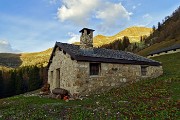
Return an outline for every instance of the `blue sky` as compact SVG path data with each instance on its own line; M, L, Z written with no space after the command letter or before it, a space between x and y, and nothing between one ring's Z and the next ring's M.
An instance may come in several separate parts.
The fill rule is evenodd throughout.
M108 35L112 35L128 27L133 26L140 26L151 27L164 19L164 17L170 15L180 4L180 0L0 0L0 52L35 52L45 50L51 47L53 47L56 41L71 43L75 41L79 40L79 30L84 27L88 27L96 30L95 35L99 34Z

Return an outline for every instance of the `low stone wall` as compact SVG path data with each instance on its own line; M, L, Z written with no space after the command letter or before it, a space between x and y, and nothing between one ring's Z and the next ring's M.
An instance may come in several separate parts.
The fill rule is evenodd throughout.
M100 90L101 91L113 88L113 87L117 87L126 83L131 82L135 82L143 78L153 78L159 76L163 74L162 66L151 66L147 67L147 71L146 76L142 76L141 73L141 66L139 65L135 65L119 64L101 63L101 66L100 75L96 76L90 76L89 73L89 63L87 62L78 62L78 73L76 82L77 84L75 85L79 86L76 91L82 95L88 94L92 92Z

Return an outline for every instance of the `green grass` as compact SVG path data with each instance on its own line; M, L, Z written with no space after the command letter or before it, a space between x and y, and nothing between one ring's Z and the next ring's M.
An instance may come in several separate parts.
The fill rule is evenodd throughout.
M58 100L36 96L31 96L21 95L4 99L0 99L0 119L27 119L34 120L32 119L55 120L59 119L88 120L110 120L123 119L127 120L132 119L160 119L158 120L170 119L175 120L180 119L180 109L179 105L180 95L179 97L180 89L180 60L180 53L170 54L170 55L156 57L152 59L154 59L162 62L164 70L164 75L158 78L139 81L135 83L119 88L113 89L108 92L97 95L92 95L83 99L84 100L78 100L66 102L62 100Z

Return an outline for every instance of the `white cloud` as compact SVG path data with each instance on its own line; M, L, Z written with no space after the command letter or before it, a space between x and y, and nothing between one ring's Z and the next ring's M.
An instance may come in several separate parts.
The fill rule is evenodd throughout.
M130 19L131 15L133 14L132 12L128 12L125 8L121 3L114 3L106 2L101 4L103 4L103 8L102 6L96 13L96 18L102 21L97 25L98 27L98 31L101 31L101 33L106 34L111 33L117 29L119 29L121 27L125 26Z
M138 3L138 4L133 6L132 8L133 10L142 5L140 4L142 3Z
M12 48L9 42L4 40L0 40L0 53L17 53L21 51L17 50L16 50Z
M70 32L67 34L71 37L68 41L68 43L80 42L80 35L79 34L75 34Z
M61 22L70 21L76 24L77 25L83 25L83 27L86 26L97 27L98 31L101 31L105 33L109 31L106 30L111 30L121 26L127 23L133 13L132 12L128 12L124 6L120 3L109 2L108 0L88 0L90 1L84 0L63 0L62 5L58 9L57 16L58 18Z
M58 0L49 0L49 3L52 4L56 4Z
M96 18L104 20L106 23L110 24L118 22L122 20L123 19L129 20L130 19L130 15L133 13L130 13L125 9L121 3L115 4L117 3L113 3L107 2L103 4L105 5L104 6L101 10L97 11L96 16Z
M132 16L134 14L131 12L129 12L129 16Z
M151 20L152 18L152 16L151 15L147 13L148 14L146 14L142 16L144 20L145 19Z
M59 8L58 9L57 15L59 19L63 22L63 21L68 20L78 23L82 24L86 22L89 18L90 20L90 15L93 10L99 6L99 1L101 0L87 0L89 1L85 0L63 0L63 5Z
M138 7L134 5L132 8L135 9Z

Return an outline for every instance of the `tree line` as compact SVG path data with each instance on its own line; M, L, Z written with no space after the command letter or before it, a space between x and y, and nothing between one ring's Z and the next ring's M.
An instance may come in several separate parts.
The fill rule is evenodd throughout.
M101 46L101 48L111 49L118 50L125 50L130 44L129 38L126 36L125 35L122 39L118 39L112 42L113 43L106 44Z
M112 42L113 43L106 44L101 46L101 48L112 49L117 50L121 50L125 51L134 52L138 50L142 47L142 42L138 43L139 42L130 43L130 41L128 37L126 36L125 35L122 39L118 39Z
M171 14L173 15L167 16L161 21L163 22L158 22L157 27L154 25L152 28L153 30L151 34L149 34L151 35L142 39L142 40L145 44L147 47L153 45L151 44L159 43L166 40L169 41L167 40L172 40L177 41L179 39L180 35L180 6Z
M8 70L0 70L0 98L7 97L20 94L31 91L38 89L42 87L43 83L47 81L47 71L45 67L41 66L40 67L36 66L26 66L15 69L13 69L6 71Z

